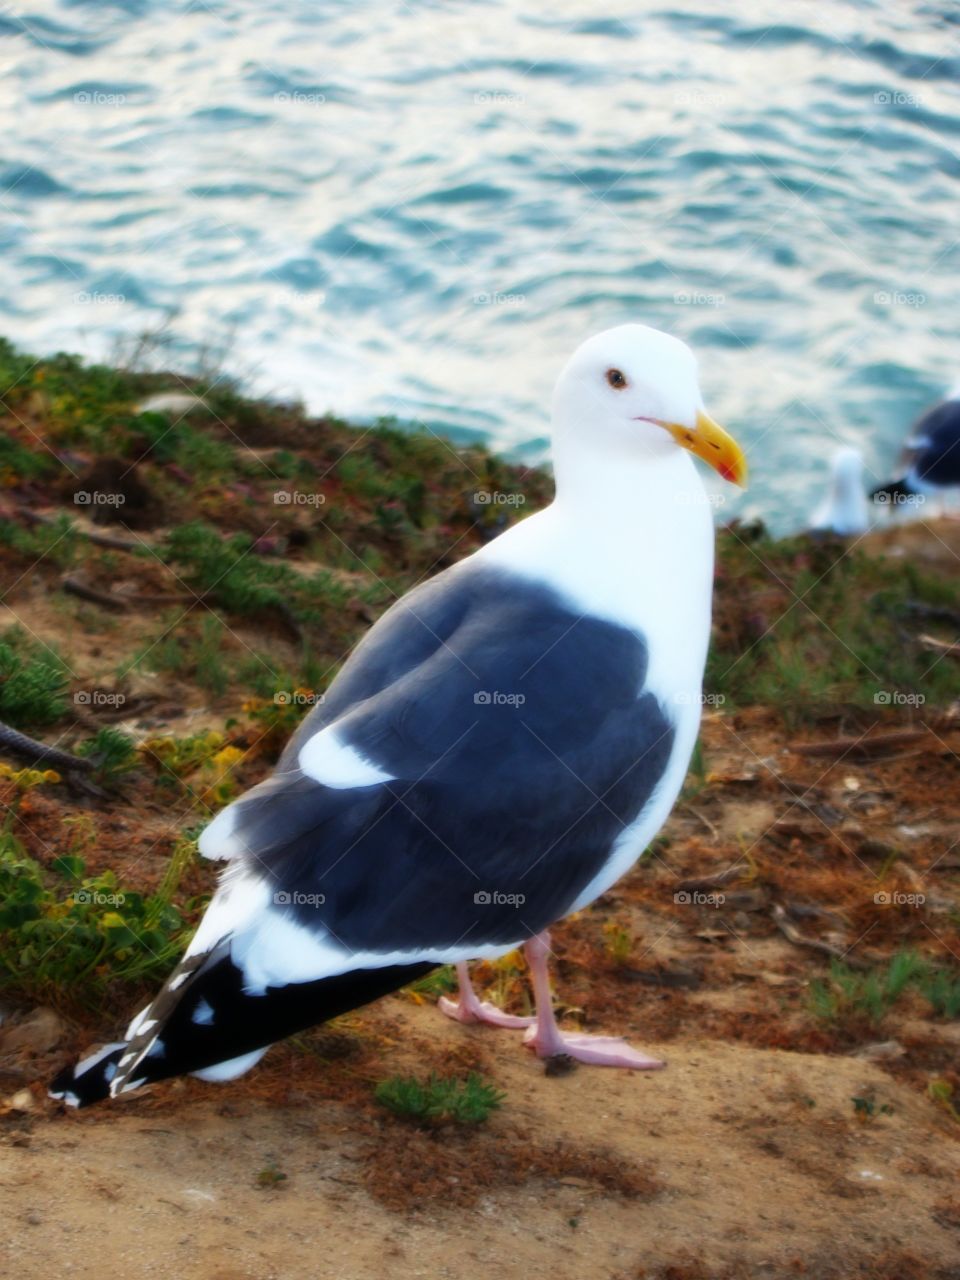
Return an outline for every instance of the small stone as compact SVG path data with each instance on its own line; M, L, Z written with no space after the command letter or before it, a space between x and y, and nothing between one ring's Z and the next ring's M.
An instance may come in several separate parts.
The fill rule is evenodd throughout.
M44 1053L56 1046L62 1038L65 1030L63 1021L54 1010L44 1007L38 1007L18 1023L7 1026L0 1034L0 1051L7 1052L23 1051L36 1055Z
M561 1053L545 1058L544 1074L549 1077L559 1077L567 1075L576 1070L577 1064L574 1058L569 1055Z
M874 1061L886 1061L893 1060L903 1057L906 1052L906 1048L895 1039L883 1042L876 1042L863 1046L855 1051L852 1056L861 1060Z

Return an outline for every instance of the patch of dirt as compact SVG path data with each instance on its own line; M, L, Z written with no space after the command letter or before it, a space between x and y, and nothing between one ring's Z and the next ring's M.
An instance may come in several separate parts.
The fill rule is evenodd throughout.
M296 1280L330 1274L365 1280L386 1275L475 1279L478 1274L608 1280L661 1276L946 1277L957 1256L956 1210L947 1193L960 1172L960 1148L941 1113L874 1064L694 1039L665 1045L666 1071L643 1074L584 1069L550 1079L514 1033L451 1024L430 1007L396 996L351 1020L351 1032L323 1033L353 1047L335 1057L278 1047L259 1073L223 1087L176 1081L128 1103L73 1114L44 1107L0 1144L0 1170L7 1230L0 1246L0 1274L101 1277L105 1259L136 1274L219 1280ZM507 1101L482 1129L421 1132L372 1105L367 1074L433 1067L475 1044ZM871 1093L890 1108L865 1123L857 1119L851 1099ZM903 1270L906 1242L915 1242L913 1269ZM935 1153L935 1163L917 1162L924 1151Z

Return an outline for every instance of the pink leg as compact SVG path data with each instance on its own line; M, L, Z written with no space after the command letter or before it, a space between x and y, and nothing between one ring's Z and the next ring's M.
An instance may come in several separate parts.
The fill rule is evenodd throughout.
M480 1001L473 988L466 962L461 962L456 965L459 985L458 1001L453 1001L445 997L440 998L438 1006L443 1013L452 1018L463 1023L485 1023L496 1027L518 1029L532 1026L535 1018L512 1016L504 1013L491 1003Z
M560 1031L553 1010L547 963L549 951L549 935L546 931L530 939L524 947L531 974L536 1002L536 1024L527 1031L523 1042L543 1059L563 1054L585 1063L639 1069L654 1069L663 1067L666 1063L645 1055L629 1046L623 1038Z

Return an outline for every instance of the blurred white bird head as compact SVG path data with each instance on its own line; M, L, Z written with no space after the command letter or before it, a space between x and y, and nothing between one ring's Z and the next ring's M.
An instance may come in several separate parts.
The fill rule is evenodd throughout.
M852 446L840 446L832 455L830 465L830 477L828 491L812 516L809 527L815 531L832 532L841 536L850 536L865 533L870 524L868 503L863 483L864 462L861 452Z

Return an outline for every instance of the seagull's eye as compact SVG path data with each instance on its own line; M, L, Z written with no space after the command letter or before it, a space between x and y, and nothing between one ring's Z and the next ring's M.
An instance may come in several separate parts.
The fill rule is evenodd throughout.
M621 370L615 368L607 369L606 376L606 380L611 387L617 390L627 388L628 382L626 377Z

